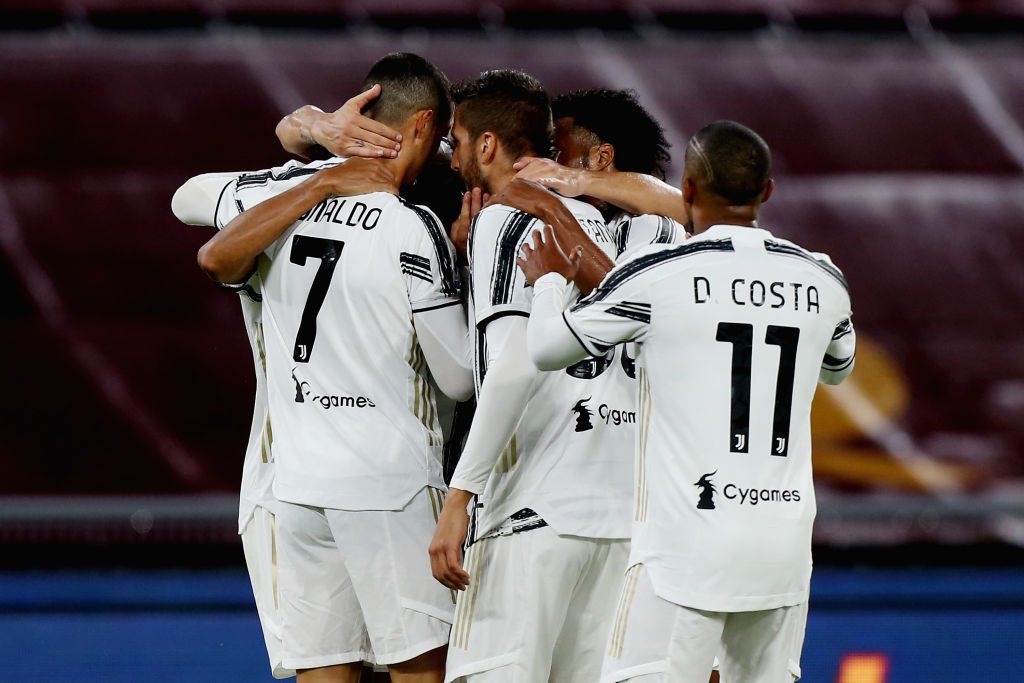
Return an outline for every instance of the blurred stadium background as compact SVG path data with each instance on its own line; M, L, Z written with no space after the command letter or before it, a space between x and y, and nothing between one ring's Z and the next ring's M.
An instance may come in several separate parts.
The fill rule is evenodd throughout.
M457 80L491 67L518 67L538 76L553 93L585 86L631 87L666 127L672 147L675 184L686 137L711 119L734 118L758 130L774 149L777 189L762 222L776 233L832 254L849 278L862 345L852 382L819 394L815 417L819 513L812 606L803 667L806 682L871 683L978 679L1021 680L1024 612L1024 19L1020 0L0 0L0 347L3 356L0 503L0 681L257 681L270 679L236 533L237 489L253 394L252 367L235 297L215 289L193 264L206 232L177 225L168 208L171 193L185 178L204 171L264 168L284 160L272 130L281 115L308 101L332 109L353 94L369 64L388 50L419 51Z

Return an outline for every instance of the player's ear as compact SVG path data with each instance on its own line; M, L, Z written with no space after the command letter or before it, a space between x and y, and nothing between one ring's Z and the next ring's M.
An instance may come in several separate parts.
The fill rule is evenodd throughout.
M418 111L415 116L415 134L417 138L421 138L432 139L434 134L434 111L429 109Z
M774 179L769 178L764 191L761 198L761 203L767 202L772 195L774 190Z
M597 171L613 170L614 156L615 152L613 146L607 143L602 144L591 148L589 154L589 169Z
M684 176L682 184L683 201L685 205L690 205L693 203L696 196L696 184L693 179L687 176Z
M487 165L493 162L497 153L497 149L498 145L496 136L490 132L483 132L478 139L477 149L480 162L483 165Z

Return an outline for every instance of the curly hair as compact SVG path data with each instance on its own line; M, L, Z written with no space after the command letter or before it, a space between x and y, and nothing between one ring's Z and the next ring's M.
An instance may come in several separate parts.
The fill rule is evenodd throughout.
M670 159L669 150L670 145L666 139L663 128L653 116L638 102L636 92L632 90L590 89L572 91L556 97L552 103L553 119L572 118L575 126L589 131L602 143L610 144L615 150L614 163L617 170L643 173L664 180Z

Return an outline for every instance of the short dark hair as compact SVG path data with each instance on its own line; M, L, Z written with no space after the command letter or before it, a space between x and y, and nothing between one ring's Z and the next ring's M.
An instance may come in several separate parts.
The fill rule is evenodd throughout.
M401 124L417 111L430 109L436 112L438 125L447 126L452 113L451 88L448 78L433 64L419 55L408 53L392 53L381 58L370 69L363 83L363 92L376 84L381 84L381 95L367 106L363 113L369 117L387 124Z
M691 138L686 149L686 165L688 170L703 181L708 190L735 206L747 206L755 203L764 192L770 179L771 169L771 157L768 145L756 132L734 121L721 120L704 127Z
M590 89L572 91L556 97L552 104L553 118L557 120L568 117L573 119L574 126L582 128L593 134L600 142L609 144L615 149L614 162L617 170L642 173L664 179L670 158L668 150L670 146L658 121L638 102L636 92L632 90Z
M460 123L467 129L473 141L488 130L494 134L511 157L516 158L531 154L543 157L552 157L553 128L549 95L538 80L520 71L505 69L485 71L479 77L456 84L453 97L456 106L460 108Z

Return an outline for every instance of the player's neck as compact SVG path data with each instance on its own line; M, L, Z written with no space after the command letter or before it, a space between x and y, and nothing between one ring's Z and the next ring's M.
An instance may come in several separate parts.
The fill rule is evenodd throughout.
M510 163L507 168L493 169L487 180L487 190L489 194L493 195L500 192L515 178L516 174Z
M715 225L728 225L746 227L757 227L758 209L753 207L719 206L709 210L693 210L693 222L694 230L698 234L703 232Z
M400 193L401 188L406 182L405 178L408 172L409 166L407 161L400 157L395 159L366 159L363 163L379 165L388 170L393 182L382 182L378 188L374 188L374 191L386 192L397 195Z

